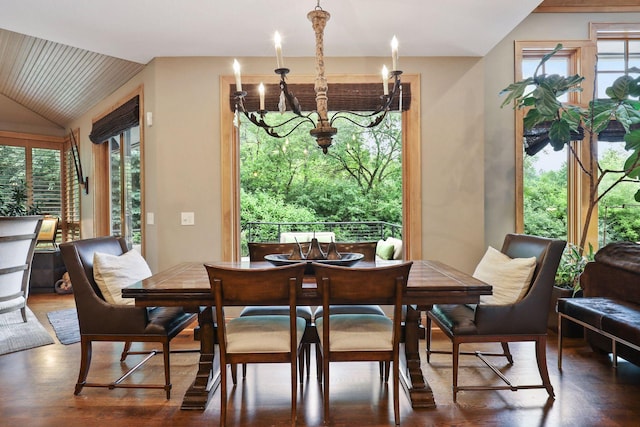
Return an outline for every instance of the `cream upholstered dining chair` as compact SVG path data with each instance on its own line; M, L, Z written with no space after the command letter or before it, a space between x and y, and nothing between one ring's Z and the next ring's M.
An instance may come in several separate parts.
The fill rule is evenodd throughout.
M311 306L296 306L296 312L298 317L304 318L306 323L305 336L303 337L302 350L299 363L300 379L302 379L306 363L308 374L310 367L310 344L317 341L317 335L313 321L313 314ZM249 256L251 262L264 261L266 255L275 254L284 254L292 252L296 243L258 242L248 242ZM274 315L288 315L289 306L257 306L253 305L244 307L240 313L240 317L251 316ZM242 365L243 377L246 377L246 365ZM235 375L235 369L233 369L231 374Z
M336 242L336 249L341 253L360 253L364 255L361 261L366 262L375 262L376 258L376 252L377 242L373 241L365 242ZM371 314L385 316L385 312L379 304L355 304L353 305L342 305L330 306L329 310L331 314ZM319 305L314 312L314 321L323 317L324 309L322 305ZM322 367L320 353L316 352L317 375L320 379ZM384 362L380 362L380 368L381 376L385 371L386 366L386 375L388 379L389 369L388 371L389 364Z
M489 248L473 273L475 277L493 286L493 295L481 298L479 305L449 305L435 304L427 314L427 362L434 353L453 353L453 400L456 401L458 390L512 390L536 388L545 388L550 397L554 396L552 385L549 378L546 361L547 320L552 290L558 266L566 241L526 235L508 234L505 238L501 251ZM514 386L496 367L489 363L485 356L505 356L509 364L514 364L508 342L534 342L539 373L543 384ZM459 354L468 354L477 356L505 382L505 386L458 386ZM431 323L436 324L452 342L452 352L431 350ZM501 342L503 353L460 352L460 344Z
M253 363L289 363L291 376L291 423L295 426L297 415L297 361L306 324L305 319L296 316L296 302L297 294L301 289L305 266L301 263L279 267L242 269L205 264L208 274L215 303L217 340L219 345L221 380L220 386L221 406L220 426L225 426L227 414L227 364L231 365ZM288 301L288 312L284 315L271 315L237 317L229 320L225 316L225 306L232 305L281 304L282 301Z
M330 402L329 398L330 380L330 362L371 361L392 362L394 415L395 424L399 426L399 345L401 338L402 299L406 287L412 261L389 266L365 268L351 267L343 267L313 263L319 293L322 297L324 313L331 313L315 320L320 340L323 387L324 417L325 424L330 421ZM332 314L329 306L368 304L374 303L393 306L393 319L376 314Z
M118 288L118 281L122 286L131 284L151 274L146 263L137 252L128 250L125 239L116 237L99 237L88 239L66 242L59 245L63 259L73 285L73 292L76 305L81 337L81 360L78 378L75 388L75 395L79 394L83 387L130 388L161 388L165 390L167 399L170 398L171 383L170 376L170 341L195 320L196 314L185 312L181 307L164 307L146 308L133 305L134 301L123 301ZM149 354L144 360L137 364L118 379L109 383L92 383L86 381L91 363L92 343L97 341L124 342L124 347L120 361L124 362L129 354ZM160 385L140 384L126 384L122 382L157 353L163 353L164 360L165 383ZM131 342L154 342L161 343L163 348L162 352L155 350L140 352L130 350ZM97 283L96 276L102 287Z

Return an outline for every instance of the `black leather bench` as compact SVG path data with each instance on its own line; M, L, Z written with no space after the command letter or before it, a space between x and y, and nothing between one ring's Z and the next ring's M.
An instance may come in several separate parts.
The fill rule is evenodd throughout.
M587 297L585 298L562 298L558 300L558 368L561 369L562 359L562 319L565 318L601 335L611 340L611 345L613 366L617 368L617 344L622 344L640 352L640 306L634 303L614 298L600 297Z

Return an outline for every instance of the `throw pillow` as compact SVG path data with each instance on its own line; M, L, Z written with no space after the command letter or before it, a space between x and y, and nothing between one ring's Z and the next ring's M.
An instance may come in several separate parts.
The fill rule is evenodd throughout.
M397 260L403 259L402 258L403 243L401 239L399 239L392 237L387 237L386 242L393 245L394 247L394 251L392 259Z
M380 258L384 260L389 260L393 259L394 249L393 244L388 243L382 240L379 240L376 247L376 255Z
M131 250L119 256L98 252L94 253L94 278L106 302L113 304L126 305L133 305L136 301L132 298L122 298L121 293L121 289L131 285L152 275L147 263L141 255L135 250Z
M513 304L523 298L527 293L536 264L536 257L526 258L511 258L490 246L473 273L473 277L492 285L494 294L480 297L480 304L503 305Z

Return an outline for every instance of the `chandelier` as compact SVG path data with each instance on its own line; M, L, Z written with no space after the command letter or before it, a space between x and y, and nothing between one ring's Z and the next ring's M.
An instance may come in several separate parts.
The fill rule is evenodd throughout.
M400 78L402 71L397 69L398 57L398 43L395 35L391 41L392 61L392 69L390 73L385 65L381 71L383 87L379 105L371 112L337 111L329 118L328 111L328 84L325 76L324 53L324 29L330 17L329 13L321 8L318 1L315 9L306 15L311 22L315 35L316 55L316 74L314 87L316 104L316 110L303 115L299 101L288 88L286 77L290 70L284 66L280 35L276 32L274 37L277 67L274 72L280 76L280 94L278 106L279 113L284 113L288 106L295 116L276 124L265 109L265 89L261 82L258 88L259 96L259 110L254 112L246 111L244 102L247 92L242 90L240 66L236 59L233 64L236 87L234 94L235 104L235 116L237 121L239 112L243 113L253 124L265 130L268 135L284 139L304 123L310 123L313 127L310 132L325 155L338 131L333 124L340 119L346 120L362 128L372 128L380 124L389 111L395 97L399 98L400 111L402 107L402 88ZM389 91L388 81L391 77L394 87ZM285 128L289 123L293 128Z

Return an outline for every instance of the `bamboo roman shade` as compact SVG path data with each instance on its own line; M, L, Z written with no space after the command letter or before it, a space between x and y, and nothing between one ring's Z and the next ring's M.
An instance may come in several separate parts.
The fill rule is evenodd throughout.
M381 98L383 90L382 83L328 83L328 105L330 111L355 111L359 112L374 111L381 103ZM289 84L288 88L299 100L302 111L315 111L316 107L314 84ZM265 108L270 111L278 111L278 105L280 93L280 84L265 84ZM258 84L242 84L243 89L247 92L245 99L245 107L247 111L259 111L259 105ZM402 83L402 111L410 109L411 99L411 85L407 83ZM232 84L229 102L231 112L235 110L236 101L233 94L235 90L235 84ZM391 106L391 110L398 110L400 105L397 98Z
M89 136L90 140L97 145L107 141L111 137L119 134L122 132L139 124L139 96L136 96L120 106L105 116L93 123L92 130Z

